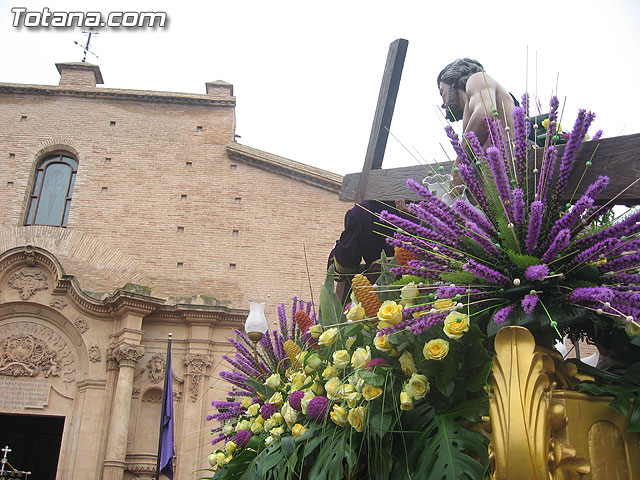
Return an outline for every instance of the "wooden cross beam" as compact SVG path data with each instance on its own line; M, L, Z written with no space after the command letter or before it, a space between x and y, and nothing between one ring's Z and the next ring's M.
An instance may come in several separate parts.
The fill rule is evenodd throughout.
M598 204L606 203L627 187L627 190L615 199L615 204L634 205L640 204L640 181L628 188L634 181L640 178L640 133L591 141L583 142L576 155L575 165L566 190L568 196L565 200L569 200L579 182L580 184L573 198L574 202L599 175L609 176L610 180L609 187L597 198ZM413 178L419 182L426 176L434 173L435 166L423 166L373 170L361 173L349 174L344 177L339 200L350 201L403 199L416 201L423 200L407 188L405 183L407 178ZM366 176L366 188L359 200L356 194L357 188L363 176ZM565 146L558 147L558 163L562 157ZM440 163L448 172L451 167L450 162ZM591 159L592 165L585 171L585 163ZM560 169L556 164L555 173Z
M381 168L398 91L405 58L408 46L408 41L403 39L397 39L390 45L373 123L362 172L359 177L353 200L360 202L364 199L364 195L367 190L368 181L370 172Z

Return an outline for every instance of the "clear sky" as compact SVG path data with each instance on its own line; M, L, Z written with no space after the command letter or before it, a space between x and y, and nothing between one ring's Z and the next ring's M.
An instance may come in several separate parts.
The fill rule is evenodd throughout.
M481 61L487 71L518 98L527 90L545 106L555 88L565 111L561 123L569 130L580 107L598 113L591 132L602 127L605 137L640 132L640 8L635 0L528 2L502 1L429 1L327 0L320 2L288 1L211 0L207 2L173 1L59 1L53 2L0 0L0 82L57 84L59 76L54 63L81 60L83 51L72 42L86 40L79 29L13 27L13 6L41 12L45 6L52 11L166 11L169 24L163 28L102 28L90 47L100 58L89 56L87 60L100 66L106 87L204 93L206 81L223 80L233 84L237 102L237 132L243 144L341 174L361 171L389 45L396 38L407 38L409 45L391 131L406 147L430 161L447 159L439 144L447 145L438 108L441 103L435 79L441 68L456 58L467 56ZM416 162L397 141L390 137L383 167L414 166Z

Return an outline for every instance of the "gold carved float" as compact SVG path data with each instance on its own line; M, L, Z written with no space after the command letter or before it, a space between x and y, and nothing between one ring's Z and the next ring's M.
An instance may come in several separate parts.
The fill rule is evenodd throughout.
M537 346L531 333L524 327L506 327L499 331L495 340L495 355L489 383L491 439L489 447L491 479L496 480L576 480L580 479L607 480L627 480L640 479L640 433L626 433L628 419L606 406L613 397L598 397L574 391L576 384L589 378L579 374L574 364L564 363L560 354Z

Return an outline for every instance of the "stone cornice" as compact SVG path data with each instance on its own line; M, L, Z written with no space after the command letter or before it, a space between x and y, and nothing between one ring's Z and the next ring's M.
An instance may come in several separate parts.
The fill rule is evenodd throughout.
M159 103L208 105L212 106L235 107L236 103L235 97L216 97L208 95L171 92L160 92L141 90L117 89L74 86L53 86L0 83L0 93L60 96L82 97L131 101L142 101Z
M236 143L231 143L227 145L227 153L232 160L240 161L264 170L282 175L334 193L339 193L342 185L343 176L324 170L320 169L298 162L243 145Z

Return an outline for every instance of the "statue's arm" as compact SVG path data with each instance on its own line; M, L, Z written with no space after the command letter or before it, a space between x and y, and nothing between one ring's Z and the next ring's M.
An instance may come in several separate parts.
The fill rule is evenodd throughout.
M488 132L482 117L492 116L492 109L496 104L496 86L494 81L485 74L479 73L469 78L466 88L469 101L468 105L468 109L465 113L465 117L464 128L465 132L472 131L476 134L481 145L485 148L488 138Z

